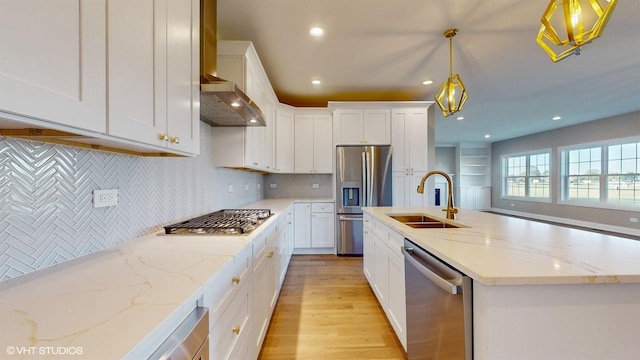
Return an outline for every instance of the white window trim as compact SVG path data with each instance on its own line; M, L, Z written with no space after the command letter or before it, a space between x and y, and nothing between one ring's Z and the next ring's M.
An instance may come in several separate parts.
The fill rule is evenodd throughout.
M552 193L554 177L553 164L554 159L553 156L553 152L551 148L545 148L531 151L506 154L500 155L500 169L501 173L500 178L500 200L508 200L532 202L539 203L552 203ZM513 196L505 195L504 180L506 176L505 171L506 169L504 165L507 158L522 156L538 155L541 154L549 154L549 196L545 198L540 197L520 196Z
M558 147L558 160L560 164L558 179L558 189L556 197L556 201L558 205L583 207L591 208L615 210L630 211L639 211L640 206L634 205L627 205L611 203L607 202L606 193L606 189L600 187L600 200L597 202L593 202L574 200L564 200L565 189L564 185L565 171L565 155L568 151L582 149L592 147L599 147L602 149L601 162L602 167L600 176L602 184L602 178L608 176L608 146L636 142L640 142L640 136L633 136L631 137L620 138L601 141L597 141ZM606 174L604 169L607 169Z

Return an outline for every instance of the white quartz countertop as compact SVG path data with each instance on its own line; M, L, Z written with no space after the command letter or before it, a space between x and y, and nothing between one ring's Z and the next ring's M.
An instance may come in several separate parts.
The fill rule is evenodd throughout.
M135 348L151 335L164 333L163 324L179 324L194 308L202 293L202 286L227 264L286 209L295 200L291 199L262 200L248 205L245 208L270 208L275 214L253 232L243 236L167 235L160 233L144 236L123 244L17 278L0 283L0 359L137 359L146 352ZM56 354L67 353L63 357Z
M487 285L535 285L609 283L640 283L640 241L517 218L469 210L461 210L454 220L447 220L440 207L414 208L386 207L365 208L364 212L371 215L389 227L482 284ZM453 223L468 226L463 228L415 229L387 216L391 214L405 214L422 213Z

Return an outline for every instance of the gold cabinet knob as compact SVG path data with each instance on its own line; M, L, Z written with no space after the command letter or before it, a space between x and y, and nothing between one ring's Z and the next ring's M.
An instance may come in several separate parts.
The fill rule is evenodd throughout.
M274 256L274 252L272 251L268 253L267 256L268 258L272 258Z
M163 134L159 134L159 140L168 141L169 141L169 137L168 134L162 133Z
M240 331L241 330L239 326L234 326L236 327L233 327L232 331L237 335L239 335Z
M180 143L180 141L179 137L171 137L170 140L171 143L178 144Z
M232 279L232 282L236 284L239 284L240 280L240 278L236 276L235 275Z

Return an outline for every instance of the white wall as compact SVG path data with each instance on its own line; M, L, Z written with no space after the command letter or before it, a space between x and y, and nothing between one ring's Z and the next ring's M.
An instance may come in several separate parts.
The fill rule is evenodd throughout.
M616 227L631 228L636 230L640 229L640 224L629 222L630 217L638 217L638 212L564 205L560 205L557 200L559 195L558 176L560 170L558 147L636 136L640 136L640 111L628 114L599 120L499 142L493 143L492 148L492 207L494 208L560 218L571 219L584 222L604 224ZM551 203L545 203L521 201L500 198L501 192L501 166L500 159L501 155L532 151L541 149L552 149L552 155Z
M215 129L201 122L201 155L196 158L166 157L138 157L93 150L0 137L0 281L15 277L122 243L139 236L162 230L163 225L220 209L237 207L262 199L263 190L262 186L263 176L259 174L213 167L212 139ZM93 189L119 189L119 206L106 208L92 208L92 193ZM233 192L228 192L228 185L233 185Z

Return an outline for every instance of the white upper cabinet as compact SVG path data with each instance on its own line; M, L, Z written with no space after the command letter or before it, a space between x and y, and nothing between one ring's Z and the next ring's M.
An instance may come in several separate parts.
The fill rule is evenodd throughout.
M294 124L295 151L294 152L294 169L295 173L321 173L328 174L332 173L333 159L332 130L332 126L331 115L322 115L296 114Z
M199 18L199 3L192 0L142 0L133 2L125 0L114 0L109 3L108 49L109 109L108 134L189 153L199 153L199 66L199 36L197 22Z
M428 154L429 150L428 133L428 116L426 108L409 108L405 109L392 109L392 135L393 157L393 171L416 171L425 172L428 168Z
M275 171L281 173L294 173L294 115L293 111L284 105L279 105L277 109L276 122L275 149Z
M34 0L0 0L0 111L90 131L105 132L106 126L106 0L58 0L54 1Z
M351 108L337 108L334 112L334 145L387 145L391 143L390 112L390 108L363 109Z
M277 172L276 167L276 109L278 101L253 45L248 41L218 41L217 76L226 80L233 82L258 105L265 118L266 127L250 127L216 128L214 133L215 166L251 169L266 172Z
M430 102L423 102L420 107L392 108L391 115L393 159L393 206L421 207L431 205L429 199L435 197L433 190L433 182L427 182L427 187L424 194L417 193L417 187L422 177L427 171L432 169L435 157L435 150L433 129L434 123L433 109Z
M103 0L20 1L16 0L0 0L0 113L20 126L59 130L69 133L63 140L108 150L138 153L173 153L183 155L196 155L199 151L199 4L197 0L141 0L137 1L115 0L107 2Z

